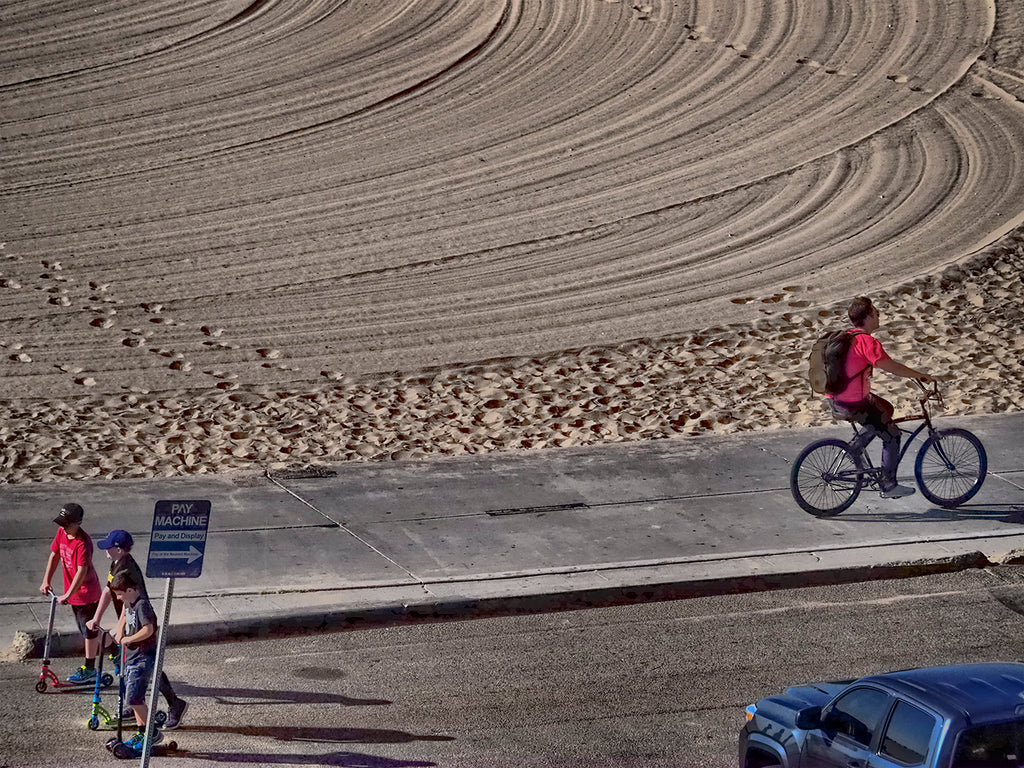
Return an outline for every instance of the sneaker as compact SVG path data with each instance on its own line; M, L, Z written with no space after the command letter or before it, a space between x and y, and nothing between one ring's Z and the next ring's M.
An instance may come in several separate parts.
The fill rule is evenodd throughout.
M188 702L180 698L178 698L173 705L169 707L168 715L163 727L164 730L173 730L179 727L180 723L188 708Z
M895 499L906 497L912 495L917 491L913 488L897 484L882 491L881 496L882 498Z
M124 744L133 750L141 752L145 741L145 730L139 730ZM152 746L163 741L163 736L160 729L154 729L151 742Z
M95 682L96 676L97 674L95 668L88 668L84 665L79 668L79 670L68 677L66 682L74 684L85 684Z

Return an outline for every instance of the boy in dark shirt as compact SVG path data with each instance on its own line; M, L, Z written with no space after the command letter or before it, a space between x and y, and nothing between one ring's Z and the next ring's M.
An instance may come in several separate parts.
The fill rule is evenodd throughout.
M140 566L130 553L133 543L131 533L117 528L97 544L98 548L104 549L111 562L107 586L100 598L93 617L88 626L95 629L99 627L107 606L113 603L116 613L120 618L123 608L122 601L117 598L111 587L118 574L127 574L138 588L143 597L149 598ZM165 671L161 670L159 689L168 704L168 715L163 730L172 730L178 728L188 706L187 702L176 695Z
M150 602L142 593L134 577L126 572L121 572L110 582L109 587L114 595L124 605L117 627L111 632L116 643L124 645L127 657L122 672L125 678L125 698L135 714L137 731L131 739L124 743L130 748L141 750L144 742L148 713L145 695L154 669L158 642L156 615ZM154 730L152 744L159 743L163 738L160 730Z

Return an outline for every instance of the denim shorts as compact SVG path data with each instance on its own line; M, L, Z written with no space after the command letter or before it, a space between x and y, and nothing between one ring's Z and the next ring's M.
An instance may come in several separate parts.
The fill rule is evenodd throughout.
M146 693L155 665L155 654L145 654L140 658L131 662L127 667L125 675L126 685L125 696L129 706L138 706L146 703Z

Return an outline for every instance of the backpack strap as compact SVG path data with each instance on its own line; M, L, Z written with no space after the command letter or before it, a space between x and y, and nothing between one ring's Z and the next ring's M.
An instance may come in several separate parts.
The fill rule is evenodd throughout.
M852 381L862 375L866 371L873 370L873 366L869 363L857 373L847 379L848 381ZM861 335L868 335L866 331L858 328L849 329L848 333L852 336Z

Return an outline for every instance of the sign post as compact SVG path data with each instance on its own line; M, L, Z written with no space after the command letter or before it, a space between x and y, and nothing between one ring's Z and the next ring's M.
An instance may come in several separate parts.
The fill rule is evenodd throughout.
M157 650L152 678L145 736L140 767L147 768L151 752L155 716L166 641L166 634L169 623L175 578L198 578L202 570L211 506L210 500L178 501L164 500L156 503L151 533L146 575L147 579L166 578L162 621L159 628Z

